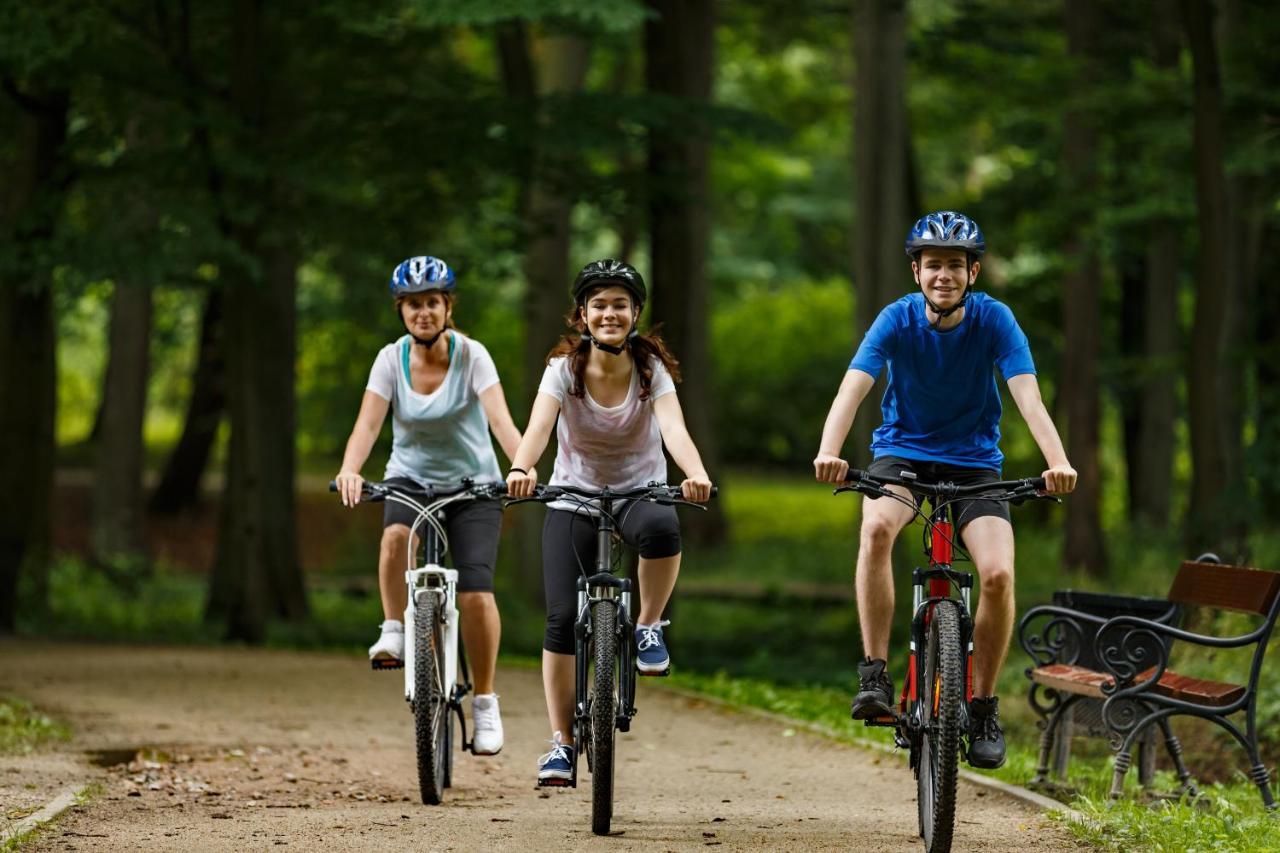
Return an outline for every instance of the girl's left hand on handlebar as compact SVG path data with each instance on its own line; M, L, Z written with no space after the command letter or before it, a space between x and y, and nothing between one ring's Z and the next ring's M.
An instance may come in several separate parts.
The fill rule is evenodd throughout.
M507 477L507 493L510 498L527 498L532 496L537 482L536 469L530 468L527 474L512 470Z
M681 485L681 491L685 500L700 503L705 503L710 499L712 491L712 483L708 477L703 475L686 478Z
M1078 476L1076 470L1068 464L1064 464L1051 467L1043 472L1042 476L1046 483L1046 492L1050 494L1065 494L1073 491L1076 485Z
M349 507L355 507L360 501L364 479L357 473L342 471L335 478L337 489L342 498L343 505Z

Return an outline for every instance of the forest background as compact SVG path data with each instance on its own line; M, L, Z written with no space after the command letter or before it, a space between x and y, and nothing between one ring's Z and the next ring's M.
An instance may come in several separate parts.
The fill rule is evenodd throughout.
M1031 341L1044 395L1082 479L1067 502L1018 509L1020 608L1068 585L1162 594L1180 558L1203 551L1280 569L1275 504L1280 497L1280 291L1269 276L1280 252L1280 11L1261 0L936 0L841 2L669 0L323 0L306 4L3 0L0 12L0 502L0 632L146 639L221 640L357 647L374 639L377 511L343 512L323 489L337 467L375 353L402 332L385 286L394 264L416 253L442 256L460 273L456 322L493 352L517 424L523 425L546 352L561 332L572 271L597 256L625 257L642 270L653 292L644 322L659 327L684 365L683 408L723 499L684 520L690 545L672 627L685 664L698 671L847 686L858 653L851 590L858 502L812 482L811 463L828 405L861 335L882 306L914 288L901 242L912 221L930 209L960 209L982 224L990 245L978 287L1011 305ZM508 651L535 654L540 638L539 511L509 511L498 582ZM1044 461L1007 398L1003 445L1008 476L1039 475ZM845 450L865 463L876 390ZM379 479L385 442L363 473ZM917 557L914 537L902 537L903 564ZM1011 660L1010 690L1025 662Z

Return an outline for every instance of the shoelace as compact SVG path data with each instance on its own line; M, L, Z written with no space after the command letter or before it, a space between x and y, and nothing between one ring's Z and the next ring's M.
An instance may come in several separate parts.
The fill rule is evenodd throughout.
M539 758L539 767L543 767L552 761L557 760L561 760L567 763L571 763L568 752L572 747L559 741L559 732L556 732L557 737L548 741L552 746L552 750Z
M637 643L637 650L643 651L655 646L662 645L661 628L670 624L669 620L663 620L655 624L639 627L640 633L640 637Z
M998 721L998 714L994 712L986 715L974 715L971 730L971 740L996 740L1002 734Z

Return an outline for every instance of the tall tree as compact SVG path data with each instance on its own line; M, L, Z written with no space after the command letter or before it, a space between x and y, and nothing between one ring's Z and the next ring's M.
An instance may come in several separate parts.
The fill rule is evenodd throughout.
M243 207L231 229L240 257L225 265L228 401L231 428L216 561L210 584L207 618L224 625L228 638L255 642L263 640L267 619L275 615L294 620L306 616L307 608L295 537L294 467L297 250L271 217L279 212L279 187L266 178L270 117L282 115L283 106L271 98L280 94L281 45L277 30L268 25L261 0L233 0L231 24L232 43L230 103L236 127L234 138L236 157L254 157L259 165L237 174L235 196ZM268 74L268 57L272 57L275 74Z
M71 174L65 153L70 97L68 89L12 76L8 68L0 66L6 101L3 111L13 117L5 167L6 180L0 185L0 309L0 467L10 485L0 497L0 634L14 630L19 577L29 575L37 606L44 604L47 586L55 444L56 371L54 304L48 265L41 260L61 214Z
M1240 282L1231 274L1229 260L1233 238L1229 231L1228 191L1224 170L1223 91L1217 49L1213 36L1214 10L1211 0L1181 0L1182 18L1191 50L1193 71L1193 140L1199 238L1195 314L1187 379L1193 479L1186 531L1191 550L1239 548L1241 495L1232 490L1240 481L1240 448L1242 437L1236 429L1239 413L1227 410L1238 402L1231 393L1224 401L1220 391L1235 388L1235 378L1227 375L1233 365L1228 350L1231 345L1228 334Z
M1067 453L1079 473L1079 484L1067 506L1063 561L1066 566L1102 575L1107 568L1100 514L1101 472L1099 457L1100 401L1098 369L1101 311L1101 273L1090 213L1096 190L1096 163L1099 155L1098 134L1091 112L1079 100L1069 106L1063 121L1064 198L1073 200L1064 252L1068 268L1063 284L1063 322L1065 342L1062 388L1067 414ZM1078 92L1091 96L1097 80L1093 52L1098 37L1099 11L1095 0L1081 0L1064 9L1068 55L1077 68Z
M105 379L91 501L91 551L94 562L131 575L146 564L146 543L143 506L143 427L146 405L152 301L151 288L143 283L116 282L112 297L109 333L109 356Z
M649 0L652 15L645 27L645 77L648 93L660 96L685 119L650 127L648 172L650 180L649 216L651 259L652 318L662 325L664 335L681 361L684 383L685 418L707 468L714 478L719 470L718 444L712 428L711 393L714 367L709 346L709 316L710 300L707 261L710 228L709 175L710 130L707 122L699 120L697 110L709 103L713 77L715 12L713 0ZM723 510L713 501L708 512L691 516L685 526L691 540L709 542L723 540L726 530Z
M909 198L917 193L912 186L905 92L907 55L905 0L854 0L852 11L852 37L855 63L853 109L854 225L851 245L856 324L855 339L860 339L886 304L901 294L905 265L902 240L910 225ZM880 420L876 405L863 405L854 425L854 462L863 466L870 460L871 433ZM883 377L867 399L878 400L883 388Z

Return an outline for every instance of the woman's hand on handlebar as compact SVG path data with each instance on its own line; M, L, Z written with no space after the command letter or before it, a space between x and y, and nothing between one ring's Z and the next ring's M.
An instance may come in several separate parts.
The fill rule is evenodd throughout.
M537 474L536 469L530 468L527 474L516 470L510 471L507 477L507 493L509 497L518 499L532 497L537 481Z
M681 491L685 500L698 503L705 503L711 498L713 483L706 474L700 474L685 479L681 485Z
M1046 484L1046 492L1050 494L1065 494L1074 490L1077 482L1077 471L1069 464L1062 464L1050 468L1044 471L1042 475Z
M830 454L820 453L813 461L816 479L821 482L839 484L845 482L849 469L849 462Z
M364 478L358 473L347 471L342 471L336 476L335 481L344 506L355 507L360 501L364 482Z

